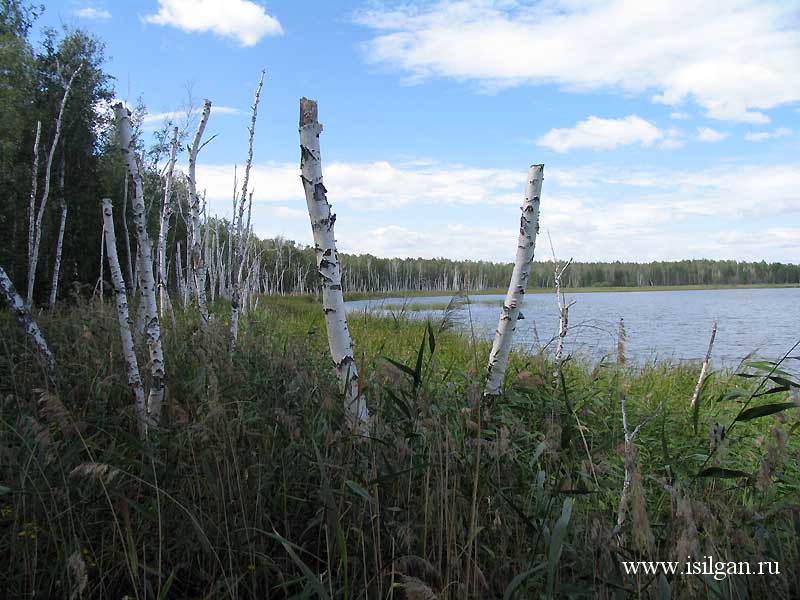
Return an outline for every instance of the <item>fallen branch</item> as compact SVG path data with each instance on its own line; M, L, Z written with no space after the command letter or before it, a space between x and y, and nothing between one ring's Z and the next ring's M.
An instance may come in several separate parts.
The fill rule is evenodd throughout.
M58 380L56 362L36 321L20 295L16 290L12 282L2 267L0 267L0 290L9 308L15 315L17 320L35 349L45 368L48 382L52 388L56 389Z

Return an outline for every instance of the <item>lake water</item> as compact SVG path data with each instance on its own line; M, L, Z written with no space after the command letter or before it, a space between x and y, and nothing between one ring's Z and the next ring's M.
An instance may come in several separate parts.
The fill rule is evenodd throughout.
M712 356L713 367L734 368L749 355L764 359L779 360L800 338L800 288L745 289L575 293L566 295L568 301L576 301L569 311L570 329L565 342L565 353L595 361L605 356L616 357L618 319L624 319L627 340L625 346L627 360L641 365L655 361L677 362L702 360L707 348L713 321L719 325ZM555 294L527 294L522 309L525 319L518 322L514 347L536 352L542 346L553 352L559 320ZM476 295L471 297L471 303L458 310L459 326L487 339L493 339L504 295ZM412 318L431 319L436 323L443 318L441 305L447 303L448 297L438 296L354 301L346 303L349 311L375 310L381 312L399 312L404 302L415 308L431 304L433 309L405 310ZM799 361L791 361L796 369ZM793 355L800 355L800 347Z

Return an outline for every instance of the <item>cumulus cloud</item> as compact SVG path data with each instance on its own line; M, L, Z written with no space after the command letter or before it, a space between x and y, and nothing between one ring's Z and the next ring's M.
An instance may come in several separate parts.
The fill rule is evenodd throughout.
M187 32L211 32L218 36L234 39L241 47L253 47L264 37L283 34L283 30L278 20L267 13L261 5L250 0L159 0L159 12L143 17L146 23L164 26L169 25Z
M99 9L92 7L85 7L74 10L73 14L79 18L93 20L106 20L112 17L111 13L107 10L103 9Z
M387 161L357 163L333 162L325 166L325 182L332 202L343 201L357 203L360 209L369 210L390 209L422 202L432 203L475 204L520 203L518 191L524 183L524 174L511 170L469 167L458 165L403 163L392 163ZM291 200L303 202L304 196L296 163L264 163L253 165L250 177L257 201L278 202ZM230 197L233 177L233 165L217 165L199 164L197 168L198 185L207 188L208 198L226 199Z
M157 125L167 121L173 121L184 120L200 113L201 109L198 107L191 110L187 116L187 110L179 111L166 111L146 114L142 121L143 125L146 127ZM243 113L238 109L222 105L212 105L212 115L238 115Z
M790 136L792 132L790 129L783 127L770 131L752 132L748 131L745 135L745 140L753 142L758 142L778 138Z
M715 119L755 123L770 121L763 111L800 100L800 37L794 0L754 0L646 2L619 0L580 3L573 0L555 0L532 4L517 1L455 0L428 5L402 4L394 8L382 6L358 13L355 21L373 30L373 37L364 45L367 60L404 71L412 82L436 76L475 82L492 89L529 84L555 84L572 91L608 89L629 93L650 93L654 101L676 106L691 99Z
M723 164L715 167L684 170L662 167L586 165L574 168L546 168L541 217L542 231L550 230L561 253L585 260L647 260L695 257L788 260L800 253L800 236L790 237L787 228L774 225L800 217L800 162L780 164ZM340 217L336 233L343 251L390 256L476 258L476 244L479 239L478 258L511 261L518 220L518 211L525 185L525 169L487 168L429 161L333 162L325 166L325 181L329 198ZM311 243L303 190L296 163L257 163L250 174L254 192L253 225L261 236L282 234L303 243ZM197 173L199 187L207 190L211 213L228 214L233 180L233 164L200 164ZM732 231L749 237L747 245L725 244L719 232ZM467 207L467 210L446 210L450 207Z
M675 147L679 140L677 134L671 130L667 132L662 131L654 124L635 115L631 115L620 119L607 119L591 116L580 122L574 128L553 128L535 142L540 145L562 153L578 148L611 149L625 145L638 144L648 147L658 143L667 147Z
M704 142L709 142L711 143L720 141L728 137L730 135L728 133L719 131L712 128L706 127L697 127L697 140Z

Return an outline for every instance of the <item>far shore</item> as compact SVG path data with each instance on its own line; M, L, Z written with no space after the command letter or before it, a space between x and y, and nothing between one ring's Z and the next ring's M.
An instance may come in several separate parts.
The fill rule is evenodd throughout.
M609 292L635 292L658 291L713 290L787 288L800 288L800 284L792 283L785 284L753 284L731 285L686 285L664 286L621 286L617 287L609 286L570 288L562 288L565 294ZM371 299L394 298L430 297L436 296L449 297L457 293L457 290L428 291L419 290L372 292L348 292L344 293L346 301ZM507 289L496 288L483 290L465 291L468 296L481 295L506 295ZM554 294L553 288L528 288L525 294Z

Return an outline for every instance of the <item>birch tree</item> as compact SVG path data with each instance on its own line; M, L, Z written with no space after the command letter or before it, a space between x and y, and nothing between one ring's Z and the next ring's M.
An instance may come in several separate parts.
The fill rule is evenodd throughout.
M122 347L123 356L126 364L128 385L134 397L134 404L140 436L147 437L148 420L144 389L140 374L131 331L131 321L128 308L126 288L119 261L113 219L113 211L110 199L102 199L102 209L104 232L110 273L115 295Z
M503 304L500 317L488 363L488 374L484 392L485 398L500 395L517 321L521 318L521 309L534 255L536 239L539 228L539 209L544 165L539 164L529 167L525 199L521 208L521 213L516 258L507 294Z
M562 278L564 273L572 262L572 257L562 266L557 259L555 253L548 231L548 237L550 244L554 267L554 284L557 302L559 309L559 330L556 345L555 357L557 361L561 361L563 353L563 343L568 331L569 315L569 309L575 304L575 300L567 303L562 290Z
M55 359L49 348L41 331L33 316L3 268L0 266L0 291L8 307L15 315L18 322L29 340L36 350L38 356L43 364L49 385L55 390L58 379Z
M189 151L189 157L187 181L189 189L191 220L191 269L200 316L200 328L203 333L207 332L209 317L205 293L205 272L202 255L201 236L200 199L196 188L196 167L197 155L202 147L200 143L203 133L206 127L211 110L211 101L206 99L204 103L200 121L193 141Z
M32 305L39 249L41 240L41 231L43 218L50 190L50 184L53 160L61 133L63 116L69 95L75 78L81 70L83 65L81 64L75 70L65 85L65 91L61 101L56 121L55 132L46 163L44 187L34 225L33 243L29 259L27 295L26 302L28 306Z
M713 321L712 330L708 347L701 369L701 372L691 400L691 408L694 409L697 403L701 391L708 374L709 366L714 342L717 331L717 322Z
M160 321L158 317L153 269L152 244L146 228L145 209L142 180L135 152L135 143L131 134L130 113L120 102L114 106L120 137L120 144L129 175L133 182L133 197L132 201L135 233L138 244L138 264L137 269L142 301L146 334L150 360L152 380L147 403L147 426L158 426L164 397L164 360L161 335Z
M33 253L35 230L35 219L39 169L39 154L41 135L41 121L37 121L36 131L33 152L32 170L31 179L31 187L29 199L28 214L28 238L27 257L29 270L33 260Z
M173 127L169 161L166 168L163 200L160 221L157 255L159 295L159 315L163 320L165 303L169 302L167 286L166 263L166 246L170 220L173 213L171 202L172 183L178 144L178 127Z
M243 227L243 216L245 203L247 199L250 172L252 164L254 135L257 116L257 111L265 72L263 69L255 93L249 130L249 140L248 153L238 207L238 216L234 203L233 227L230 235L235 237L233 244L233 254L230 267L231 271L231 306L232 310L229 334L229 353L234 354L238 337L238 323L242 300L241 287L242 268L244 263L243 255L245 251L247 240L246 233ZM248 208L248 230L252 203L252 195L251 193Z
M323 129L318 120L318 107L315 101L304 98L300 99L300 120L299 125L301 157L301 175L313 234L316 263L322 290L322 302L330 351L336 372L345 395L346 411L353 422L363 428L370 418L365 401L360 389L352 342L347 324L341 281L341 269L336 248L334 230L335 217L328 202L322 174L320 144L319 136Z
M55 307L57 296L62 256L63 243L67 216L67 206L65 194L65 158L62 153L60 164L59 175L59 195L60 219L59 231L57 239L49 303L49 310L52 311Z

